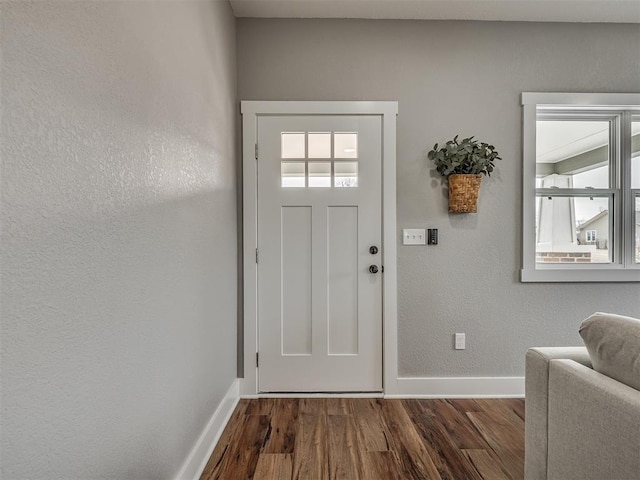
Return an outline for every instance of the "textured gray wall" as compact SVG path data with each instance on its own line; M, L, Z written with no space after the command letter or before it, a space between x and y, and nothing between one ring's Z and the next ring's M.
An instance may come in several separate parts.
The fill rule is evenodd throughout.
M238 95L243 100L399 100L397 147L398 229L410 227L439 227L440 245L433 247L399 247L399 367L401 376L502 376L523 375L525 349L535 345L581 345L577 330L581 320L597 309L640 317L640 284L522 284L518 282L521 256L522 113L519 94L524 91L640 92L640 25L501 23L461 22L238 19ZM436 142L444 142L459 133L495 143L503 159L496 174L482 185L478 215L456 215L447 214L446 190L425 160L425 152ZM467 351L453 351L453 332L467 332Z
M236 111L235 22L227 2L37 2L2 3L2 152L2 479L158 479L174 477L236 375Z

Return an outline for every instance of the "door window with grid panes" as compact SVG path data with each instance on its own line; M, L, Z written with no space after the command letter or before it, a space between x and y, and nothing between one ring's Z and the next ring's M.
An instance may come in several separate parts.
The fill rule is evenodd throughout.
M354 188L358 186L358 132L282 132L281 137L281 187L286 188L300 188L304 187L313 188Z

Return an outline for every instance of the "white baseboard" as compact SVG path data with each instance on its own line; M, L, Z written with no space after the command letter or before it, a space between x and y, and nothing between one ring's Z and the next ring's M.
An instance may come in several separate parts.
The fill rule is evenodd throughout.
M370 392L360 393L356 392L346 393L331 393L324 392L320 393L265 393L246 395L241 395L242 399L276 398L383 398L384 394L381 392Z
M239 379L235 379L227 392L210 419L195 445L189 454L178 474L175 480L198 480L204 469L217 443L235 408L240 398L239 393Z
M400 377L394 386L392 394L385 394L385 398L517 398L524 397L524 377L404 377Z

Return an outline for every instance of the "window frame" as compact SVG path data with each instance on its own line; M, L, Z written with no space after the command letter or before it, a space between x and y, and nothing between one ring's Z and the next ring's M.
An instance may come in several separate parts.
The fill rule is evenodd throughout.
M632 230L629 240L629 251L628 253L630 261L635 261L636 257L636 249L640 249L640 243L636 243L636 225L640 217L636 217L636 212L635 207L637 199L640 200L640 185L636 188L631 188L632 186L629 182L628 186L630 192L628 201L629 211L631 218L629 219ZM630 129L633 122L637 122L640 123L640 107L629 114L630 118L628 124ZM628 178L630 183L632 178L631 161L629 163ZM633 158L632 156L633 152L629 150L628 154L629 158ZM640 268L640 261L634 264ZM630 130L628 133L630 137L632 137L632 133ZM630 144L628 148L632 148Z
M640 194L640 189L631 190L631 122L640 116L640 94L597 94L524 92L522 96L523 120L523 241L521 282L640 282L640 263L635 263L635 197ZM610 158L609 171L610 183L608 189L554 189L536 189L536 137L538 116L544 119L554 118L570 120L609 119L610 123L609 154ZM612 263L556 264L536 263L536 205L539 195L548 194L552 196L588 196L609 197L612 204L610 219L610 232L609 243L612 249Z

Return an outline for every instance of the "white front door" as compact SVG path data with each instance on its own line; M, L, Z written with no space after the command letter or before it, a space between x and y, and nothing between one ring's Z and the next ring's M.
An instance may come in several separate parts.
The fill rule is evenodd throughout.
M258 116L258 286L259 388L260 392L350 392L382 390L382 309L381 180L382 126L381 117L374 115L338 116Z

